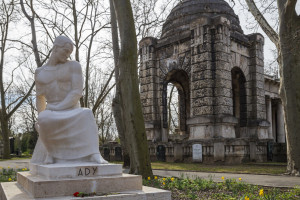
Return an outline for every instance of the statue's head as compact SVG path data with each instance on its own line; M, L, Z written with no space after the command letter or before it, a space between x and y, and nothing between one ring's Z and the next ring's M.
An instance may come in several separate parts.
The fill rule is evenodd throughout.
M55 38L52 51L52 56L51 54L52 59L55 59L55 63L63 63L67 62L68 57L69 57L73 50L73 43L68 37L64 36L59 36Z

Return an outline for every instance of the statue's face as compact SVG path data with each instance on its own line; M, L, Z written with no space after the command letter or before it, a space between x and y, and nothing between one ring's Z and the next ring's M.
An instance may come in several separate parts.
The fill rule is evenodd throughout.
M55 50L54 54L55 52L55 57L57 61L57 63L63 63L67 62L67 61L69 57L72 52L72 45L67 43L63 46L56 46Z

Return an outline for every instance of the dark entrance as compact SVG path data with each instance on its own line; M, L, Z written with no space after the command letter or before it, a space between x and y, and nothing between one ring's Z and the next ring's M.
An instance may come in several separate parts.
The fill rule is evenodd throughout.
M272 161L273 159L273 142L271 141L270 140L267 144L267 159L268 161Z
M245 86L246 80L244 75L240 68L236 67L234 67L231 72L232 78L232 84L233 104L233 115L238 119L238 123L235 128L236 136L238 139L240 136L241 132L241 128L247 126L247 104L246 97L247 99L246 92L246 88Z
M158 145L157 148L157 154L156 152L157 160L160 161L165 162L166 160L166 155L165 157L166 150L165 146L161 145Z
M164 128L168 128L169 124L168 118L168 90L168 83L172 83L177 89L178 93L178 100L179 122L179 127L180 132L185 133L187 133L187 128L186 121L189 116L190 110L189 79L187 73L183 70L172 70L167 74L164 82L163 83L163 91L162 95L163 109L163 126Z
M108 148L104 148L104 159L110 161L110 149Z
M11 137L9 138L10 144L10 154L14 154L15 153L14 148L14 144L15 138Z
M115 160L118 161L122 161L122 151L121 147L115 147Z

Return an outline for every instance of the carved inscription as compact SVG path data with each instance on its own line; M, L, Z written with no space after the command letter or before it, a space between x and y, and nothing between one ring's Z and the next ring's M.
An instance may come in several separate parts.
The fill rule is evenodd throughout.
M94 176L97 170L97 167L85 167L83 168L79 168L77 175L78 174L77 176Z

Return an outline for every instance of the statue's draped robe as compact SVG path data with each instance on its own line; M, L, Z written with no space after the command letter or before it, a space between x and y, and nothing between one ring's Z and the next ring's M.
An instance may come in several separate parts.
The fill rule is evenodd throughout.
M80 108L78 102L75 106L74 106L65 110L56 111L48 110L47 109L39 113L37 129L40 136L33 156L32 162L41 163L47 154L54 158L64 160L74 160L94 154L99 154L99 141L97 128L93 114L91 110L86 108ZM74 61L68 61L67 63L58 65L55 67L43 66L35 74L37 96L41 95L45 96L48 105L56 105L63 101L68 94L81 96L83 84L81 75L74 78L73 68L80 67L80 64ZM47 152L41 152L44 148Z

